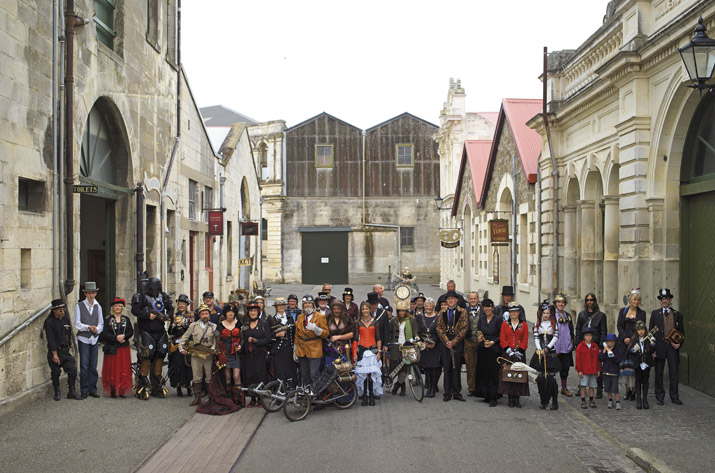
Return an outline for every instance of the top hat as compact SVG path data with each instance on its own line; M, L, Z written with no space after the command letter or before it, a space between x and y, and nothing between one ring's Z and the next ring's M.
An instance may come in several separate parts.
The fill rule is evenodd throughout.
M426 298L424 294L420 292L418 295L413 298L416 302L417 299L422 299L424 303L425 300L426 302Z
M116 304L121 304L126 307L126 303L124 299L119 297L115 297L110 303L110 307L114 306Z
M180 294L177 299L176 302L184 302L188 304L191 304L191 302L188 296L184 294Z
M290 300L292 299L297 301L298 299L297 295L293 294L290 294L287 299Z
M330 299L327 292L319 292L318 295L317 300L328 300Z
M515 294L513 286L503 286L501 294L502 296L509 295L513 296Z
M459 294L452 290L449 290L444 296L444 298L445 300L450 297L454 297L458 299L459 298Z
M656 297L660 300L664 299L662 298L667 298L671 299L674 297L669 288L663 288L658 291L658 296Z
M352 288L348 287L347 286L344 290L342 295L344 296L346 295L350 295L354 297L354 293Z
M65 301L64 303L63 299L53 299L51 303L51 307L50 309L52 310L60 308L65 308L66 306Z
M210 291L207 291L203 293L202 298L214 298L214 293Z
M201 304L198 308L198 312L200 315L200 313L205 311L210 313L211 311L211 309L205 304Z
M86 282L84 287L83 292L98 292L99 289L97 287L96 282Z
M370 304L375 304L379 303L379 298L377 293L375 292L369 292L367 295L367 302Z
M491 299L487 298L482 301L482 307L494 307L494 303Z
M618 339L618 338L614 333L610 333L606 335L605 341L617 341Z
M277 297L274 301L273 306L282 305L287 305L287 302L285 298L281 297Z

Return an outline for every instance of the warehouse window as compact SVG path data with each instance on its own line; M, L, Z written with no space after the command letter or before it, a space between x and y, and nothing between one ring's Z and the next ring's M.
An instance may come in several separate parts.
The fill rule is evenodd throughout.
M403 250L410 250L414 249L414 227L401 227L400 232L400 245Z
M401 167L412 167L414 164L414 145L410 144L396 144L396 166Z
M328 168L333 167L333 145L315 145L315 164L316 168Z

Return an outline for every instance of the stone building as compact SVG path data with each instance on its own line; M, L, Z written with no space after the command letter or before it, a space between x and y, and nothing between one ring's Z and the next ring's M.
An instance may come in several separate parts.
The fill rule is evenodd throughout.
M237 223L245 207L258 214L258 186L250 145L240 146L229 162L214 153L179 61L177 1L139 1L75 0L76 28L74 36L62 31L63 14L53 11L53 2L18 1L0 4L0 62L0 216L3 222L0 233L0 413L44 394L49 379L45 343L39 336L49 300L63 295L72 311L83 282L97 280L101 304L116 295L129 299L136 290L138 269L163 277L165 289L173 295L184 292L196 300L201 291L213 288L221 298L228 285L224 274L237 272L237 264L225 264L228 252L238 247ZM209 236L208 209L220 207L222 181L227 189L239 189L245 180L245 194L229 196L224 202L225 236ZM73 185L86 185L96 193L72 194ZM64 62L64 52L73 47L72 61ZM53 39L60 36L67 37L61 48ZM62 88L63 74L71 80ZM71 128L62 127L65 116ZM69 108L64 104L74 94Z
M667 286L675 295L674 306L684 313L687 338L681 350L681 381L708 393L715 394L715 354L712 343L715 333L715 321L712 308L712 280L715 275L712 236L715 231L715 172L713 95L688 88L690 82L677 49L691 40L700 15L710 37L715 37L715 3L698 0L671 1L663 0L637 1L619 0L610 2L603 25L575 50L552 53L548 64L548 117L558 180L552 179L553 166L542 117L534 117L528 124L544 136L541 165L543 185L542 269L545 293L554 290L550 275L558 264L558 287L570 295L572 310L578 310L586 292L594 291L608 316L611 331L624 295L639 287L647 313L658 307L657 290ZM553 243L554 229L557 233L558 255L554 261ZM551 200L556 193L556 214Z
M285 130L285 189L281 227L282 270L284 282L319 283L325 281L336 283L372 283L386 280L389 270L398 271L397 267L408 266L420 281L436 280L439 266L438 256L436 252L438 220L434 200L438 195L440 171L436 144L433 139L437 126L406 113L363 131L325 112Z
M439 146L438 150L440 158L440 215L441 228L448 229L456 228L457 223L451 216L451 212L457 180L466 140L491 140L494 133L498 112L466 112L466 93L459 79L450 79L447 99L440 113L440 126L434 138ZM447 281L453 278L455 269L452 249L440 248L440 287L445 287ZM459 290L469 289L459 285Z
M538 302L538 259L537 244L539 235L537 205L537 164L541 149L541 137L526 126L526 121L538 112L542 101L525 99L503 99L493 138L489 140L468 140L464 143L450 215L451 221L442 215L442 227L455 223L463 235L457 247L442 250L446 257L444 279L452 279L466 292L471 290L488 291L491 299L498 301L502 285L514 285L517 299L528 310ZM492 239L491 226L495 220L506 231L502 240Z

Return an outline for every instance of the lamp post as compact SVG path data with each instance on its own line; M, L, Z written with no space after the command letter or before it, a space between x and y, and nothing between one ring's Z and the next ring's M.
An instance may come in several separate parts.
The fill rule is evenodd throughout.
M701 16L695 29L695 33L691 41L679 49L680 54L691 81L690 87L698 89L701 93L705 89L712 89L715 85L708 85L705 83L711 79L715 68L715 40L708 37L706 33L706 28L703 23L703 18Z

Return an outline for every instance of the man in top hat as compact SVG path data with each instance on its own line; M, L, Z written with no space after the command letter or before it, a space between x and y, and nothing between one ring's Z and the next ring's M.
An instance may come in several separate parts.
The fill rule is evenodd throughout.
M205 291L202 296L203 304L208 307L210 311L210 315L209 319L211 323L217 325L223 312L221 308L214 304L215 300L214 292L209 291ZM198 308L194 314L194 320L199 320Z
M461 307L466 309L466 302L464 298L460 293L456 291L456 284L454 280L449 280L446 285L447 292L443 294L438 298L437 303L437 307L440 307L441 303L446 300L447 294L452 291L458 298L457 306Z
M100 397L97 391L98 374L97 370L98 352L98 344L99 335L103 329L104 321L102 309L96 299L98 289L95 282L86 282L84 290L85 299L79 302L75 308L75 325L80 358L80 390L82 398L89 396L96 398Z
M441 353L444 375L444 388L443 401L447 402L452 399L459 401L465 401L461 394L461 367L463 362L464 346L464 340L468 330L468 317L466 311L458 305L458 294L454 291L449 291L444 295L448 307L439 312L436 330L442 344Z
M391 336L390 329L390 317L386 309L390 305L381 306L379 294L374 291L367 294L367 301L370 306L371 314L374 320L382 341L382 348L383 354L387 353Z
M477 335L479 319L482 312L479 301L479 294L475 291L471 291L467 297L467 306L466 311L468 318L468 330L464 340L464 360L466 365L468 392L469 397L477 396L482 397L483 393L476 391L481 384L477 371Z
M649 331L657 326L658 330L655 334L655 397L658 405L663 405L665 393L663 384L664 368L667 360L669 376L669 395L673 404L682 405L678 392L679 351L681 344L671 342L666 339L674 330L685 336L684 330L683 315L671 307L673 296L670 289L664 288L658 291L658 298L662 307L652 312L649 324Z
M316 311L327 317L325 318L329 317L330 311L329 305L330 301L330 297L328 293L321 291L316 299L317 305Z
M75 391L75 383L77 375L77 367L74 357L69 353L72 346L72 328L69 316L66 311L66 305L62 299L54 299L52 303L49 315L44 323L48 351L47 358L51 373L51 378L54 391L54 400L58 402L61 398L59 377L62 368L68 376L68 399L82 400Z
M513 286L503 286L501 294L502 298L502 304L496 306L494 311L495 315L502 317L504 321L508 321L510 319L509 312L509 303L514 301L515 292ZM526 318L523 308L519 317L520 322L524 322Z

